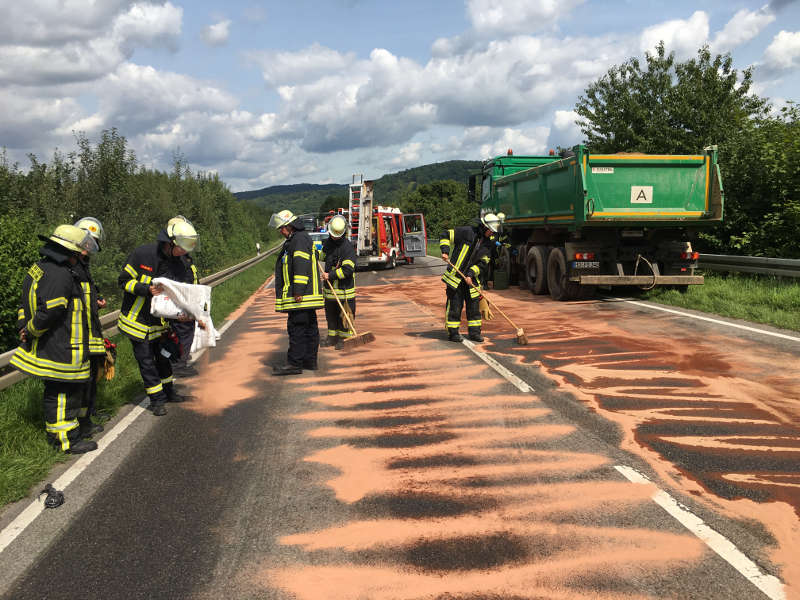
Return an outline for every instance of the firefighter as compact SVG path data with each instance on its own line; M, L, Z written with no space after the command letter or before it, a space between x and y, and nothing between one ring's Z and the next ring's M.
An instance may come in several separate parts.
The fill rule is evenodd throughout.
M39 236L45 243L40 252L42 259L29 268L23 282L21 299L17 323L21 344L14 352L10 364L20 370L43 380L44 386L43 402L45 427L49 441L60 451L76 454L96 450L97 444L93 441L81 439L78 418L84 390L90 376L88 309L82 287L81 275L76 269L82 253L96 252L97 246L91 235L74 225L58 225L50 237Z
M81 273L81 286L83 291L89 331L90 378L85 388L78 418L80 433L81 437L87 438L103 430L103 426L92 422L91 416L96 414L96 402L98 378L101 367L105 364L106 350L99 314L100 309L106 307L106 301L100 293L91 276L90 267L90 258L88 254L82 255L75 269ZM76 222L75 226L84 230L91 235L100 251L104 232L102 225L95 217L84 217Z
M309 235L305 230L302 220L294 215L287 209L271 215L270 226L279 230L285 241L278 255L275 270L276 311L287 313L287 329L289 340L286 365L274 367L273 374L279 375L301 374L303 369L316 370L319 341L319 334L316 310L324 306L317 260L317 252Z
M189 366L188 361L194 337L196 323L194 319L188 318L184 320L169 320L169 324L179 340L180 353L175 353L170 357L173 363L173 372L178 375L186 377L197 373ZM198 271L190 254L186 252L183 256L173 257L169 262L169 270L166 276L170 279L184 283L195 284L199 283ZM168 227L179 221L191 224L185 216L179 215L168 220Z
M117 280L124 293L118 324L118 329L130 339L146 391L150 399L150 408L154 416L166 415L165 402L180 402L184 400L174 389L172 370L169 357L176 349L177 343L169 335L170 329L164 320L150 314L151 298L163 291L161 287L152 284L153 278L169 276L176 260L194 249L197 242L197 232L191 224L183 220L178 220L168 224L159 234L156 242L140 246L131 253Z
M478 342L484 341L481 332L480 292L471 286L475 285L479 288L485 283L489 264L491 260L491 236L498 232L499 220L493 213L487 213L481 217L476 226L464 226L446 230L441 234L440 247L442 259L450 264L441 278L446 286L447 301L446 306L446 326L449 341L459 342L463 339L459 332L461 319L462 305L466 305L466 313L469 339ZM464 274L465 280L457 273L456 268Z
M338 350L343 349L343 340L353 334L342 315L342 312L334 296L334 292L341 303L349 308L349 318L354 319L356 309L355 294L356 290L355 281L356 254L352 243L346 238L347 222L343 215L335 215L328 224L329 237L323 244L320 257L324 262L324 270L321 274L322 279L329 281L334 291L326 285L322 288L328 330L326 339L320 344L324 346L333 346Z

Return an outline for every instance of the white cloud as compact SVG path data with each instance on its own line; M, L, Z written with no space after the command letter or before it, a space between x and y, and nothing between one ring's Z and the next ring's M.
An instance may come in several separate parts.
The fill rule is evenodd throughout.
M477 33L506 34L530 33L547 28L568 13L575 7L582 4L584 0L504 0L499 2L495 0L468 0L467 5L468 15L474 29Z
M653 51L660 41L664 41L667 52L674 51L679 60L694 56L699 48L708 41L709 31L709 24L708 15L702 11L697 11L687 20L671 20L646 28L640 37L640 51Z
M205 27L201 35L206 44L210 46L220 46L226 44L229 39L231 20L223 20L215 24Z
M800 67L800 31L796 32L792 32L781 30L773 39L773 40L764 52L763 61L764 66L769 70L778 71L794 69Z
M711 50L715 53L726 53L756 37L764 28L775 20L775 15L766 8L752 12L746 9L739 10L716 35L711 45Z
M575 121L579 118L578 114L572 110L556 110L553 115L552 125L548 142L548 146L552 147L559 146L569 148L576 144L580 143L583 136L578 126Z
M111 72L131 56L136 46L163 46L174 48L181 30L182 9L171 4L136 3L108 2L109 6L128 9L110 18L111 26L95 22L108 14L108 10L88 10L96 4L90 2L85 19L78 21L72 14L72 10L78 10L85 2L64 0L53 4L51 13L43 9L45 2L34 2L34 15L40 16L47 15L45 22L56 32L61 32L59 43L41 44L21 41L0 46L0 83L32 86L96 80ZM49 21L62 17L68 26L64 29ZM33 39L46 33L35 26ZM63 31L72 31L73 39L65 39Z
M294 84L312 82L322 77L347 70L356 62L355 53L342 54L316 43L306 49L296 52L279 52L275 51L253 52L246 53L252 62L258 65L267 84L274 87L279 87L290 83Z
M398 151L398 155L390 161L390 164L404 166L412 165L419 161L422 148L422 142L411 142L401 147Z

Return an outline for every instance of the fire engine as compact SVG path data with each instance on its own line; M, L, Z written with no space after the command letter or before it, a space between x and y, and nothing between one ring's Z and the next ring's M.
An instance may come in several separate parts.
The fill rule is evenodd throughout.
M421 213L405 214L395 207L373 206L373 189L374 181L364 180L362 176L353 176L349 189L349 204L347 209L340 209L340 213L348 218L350 233L349 238L356 249L357 266L362 268L380 265L386 268L394 268L398 262L412 263L415 257L425 256L427 251L426 229L424 217Z

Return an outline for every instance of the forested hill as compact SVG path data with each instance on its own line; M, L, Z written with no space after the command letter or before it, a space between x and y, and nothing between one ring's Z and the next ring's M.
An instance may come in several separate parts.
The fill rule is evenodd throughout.
M272 186L257 190L238 192L234 194L237 198L248 200L272 212L287 208L298 214L319 212L323 205L326 209L331 207L344 206L347 201L347 184L330 184L320 185L301 183L302 184ZM480 168L481 161L447 161L417 167L380 177L375 182L375 203L388 206L401 206L404 197L422 185L437 181L451 180L460 183L466 183L468 174ZM370 178L370 174L365 174L366 179Z

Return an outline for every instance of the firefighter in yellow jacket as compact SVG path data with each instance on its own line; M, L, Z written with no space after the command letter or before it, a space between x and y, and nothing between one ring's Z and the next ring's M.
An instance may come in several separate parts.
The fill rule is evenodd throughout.
M30 267L23 281L22 293L17 323L21 344L14 353L9 364L44 381L43 399L45 427L49 440L60 450L69 453L84 453L98 448L96 442L81 439L78 418L85 387L90 377L89 346L89 324L90 312L81 282L81 276L76 270L81 254L97 252L97 245L89 233L72 225L58 225L50 237L38 236L47 243L39 250L43 259Z
M343 215L335 215L328 224L329 237L323 242L320 256L324 263L324 270L320 276L330 283L330 287L326 284L323 290L325 312L328 329L326 339L321 345L326 346L333 346L338 350L342 349L346 338L353 335L342 314L340 304L347 307L351 319L355 317L356 303L355 270L356 266L356 253L352 243L346 238L347 222Z
M316 310L324 306L318 263L317 252L309 235L305 230L302 220L296 217L288 209L272 215L269 225L279 230L286 239L277 258L275 273L276 311L287 313L287 329L289 340L286 365L274 366L273 374L278 375L300 374L305 369L316 370L319 344L319 334Z
M490 238L498 231L499 221L496 215L489 213L481 217L477 225L444 230L440 238L440 247L442 259L450 263L441 279L446 285L446 326L449 341L459 342L463 339L459 332L462 309L465 305L469 339L478 342L484 341L481 333L480 289L486 282L489 264L491 259ZM463 279L458 271L465 275Z

